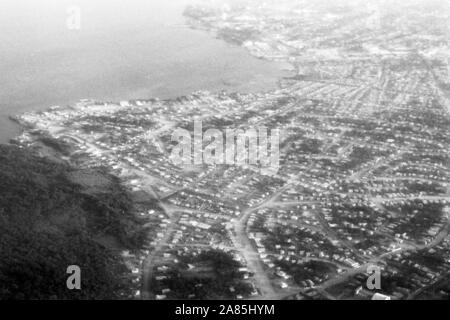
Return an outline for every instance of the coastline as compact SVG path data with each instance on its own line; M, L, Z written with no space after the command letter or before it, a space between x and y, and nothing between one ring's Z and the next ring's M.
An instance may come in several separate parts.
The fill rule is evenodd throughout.
M117 100L147 100L153 98L166 99L176 99L200 90L205 90L216 93L225 92L254 93L268 92L278 89L280 80L291 73L290 64L262 59L251 54L247 49L215 37L213 33L206 30L198 30L187 24L180 28L183 34L193 32L200 41L209 43L202 45L207 52L212 49L213 58L202 66L201 61L203 57L190 61L190 57L182 57L187 61L186 67L176 68L170 63L178 63L174 61L163 62L167 67L167 74L160 78L154 73L151 84L148 79L141 79L141 84L137 83L136 89L124 87L123 93L104 94L100 91L112 91L101 86L99 94L95 94L95 90L87 87L85 92L81 93L82 88L76 90L82 94L71 93L65 98L59 93L52 98L38 98L36 103L30 101L31 97L26 97L11 104L3 104L0 115L4 123L5 132L0 132L0 142L5 143L21 134L24 130L14 119L24 113L45 111L55 105L68 106L75 104L84 96L100 101ZM198 64L198 71L192 72L191 67L187 67L190 63ZM61 90L56 88L48 92L58 92ZM165 74L165 70L157 70L160 74ZM189 50L185 54L196 55Z

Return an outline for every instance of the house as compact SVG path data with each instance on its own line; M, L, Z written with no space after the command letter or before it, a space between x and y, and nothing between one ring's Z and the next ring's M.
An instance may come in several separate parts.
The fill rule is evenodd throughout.
M383 294L377 293L375 293L372 297L371 301L372 300L391 300L391 297Z

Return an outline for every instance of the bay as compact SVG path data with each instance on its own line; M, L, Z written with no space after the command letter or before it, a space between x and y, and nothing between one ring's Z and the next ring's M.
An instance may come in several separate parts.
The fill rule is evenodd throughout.
M285 65L252 57L245 49L225 43L207 32L188 28L182 14L185 7L200 0L2 0L0 18L0 140L1 144L20 133L20 128L7 118L11 115L42 110L55 105L68 105L84 98L111 101L156 97L164 99L185 95L197 90L241 92L257 92L275 89L279 78L286 74ZM73 7L80 10L81 30L68 30L67 20Z

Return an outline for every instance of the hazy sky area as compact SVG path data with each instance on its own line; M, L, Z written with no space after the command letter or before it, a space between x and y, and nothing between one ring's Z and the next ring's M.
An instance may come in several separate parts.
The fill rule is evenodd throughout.
M277 79L285 73L282 65L253 58L243 49L229 45L205 32L190 29L183 25L182 13L186 5L200 1L198 0L3 0L0 3L0 74L0 142L4 142L19 132L17 127L7 120L7 116L27 111L43 109L53 105L72 103L84 98L115 100L156 97L172 97L203 89L211 90L248 91L268 90L275 88ZM76 31L67 29L68 9L72 6L78 6L81 11L81 29Z

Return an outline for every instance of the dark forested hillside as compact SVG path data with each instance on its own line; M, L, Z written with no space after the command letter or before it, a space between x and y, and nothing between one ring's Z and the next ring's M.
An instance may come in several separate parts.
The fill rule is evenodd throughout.
M132 203L127 193L116 177L97 170L81 170L59 163L37 157L26 150L4 145L0 147L0 299L96 299L117 298L119 293L127 293L125 282L126 269L118 254L118 250L126 248L136 248L142 245L145 233L140 223L132 213ZM78 265L81 269L81 276L82 289L71 291L66 288L66 270L69 265Z

